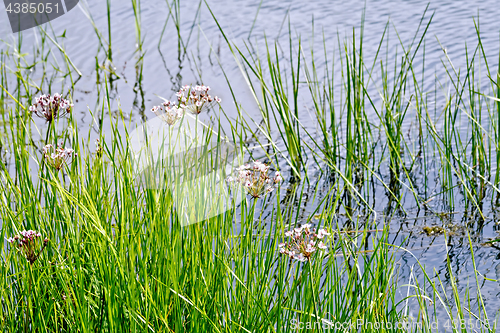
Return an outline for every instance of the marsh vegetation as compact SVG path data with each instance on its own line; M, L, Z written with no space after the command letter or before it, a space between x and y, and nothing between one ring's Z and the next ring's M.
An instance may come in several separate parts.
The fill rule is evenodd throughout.
M471 18L475 31L475 43L464 45L465 65L458 67L443 45L438 76L435 67L428 70L426 48L434 14L427 9L421 13L418 27L411 38L401 38L396 27L387 22L377 43L366 49L364 13L349 34L326 35L311 22L313 34L304 37L284 16L278 38L251 36L262 4L258 6L246 39L235 38L223 25L224 18L203 1L186 8L177 0L161 3L166 14L156 23L155 48L147 48L141 0L131 0L127 22L135 31L134 49L127 54L115 44L124 34L113 29L113 3L108 0L98 23L91 8L80 5L94 36L95 55L83 49L68 51L66 34L49 24L33 29L27 45L22 32L2 42L0 77L0 212L1 234L5 240L0 263L0 330L7 332L30 331L70 332L262 332L323 331L340 323L346 325L337 331L438 332L496 332L498 277L490 275L491 258L497 254L497 209L500 198L500 72L498 67L500 52L492 58L485 50L479 22ZM179 194L180 183L221 168L219 151L190 149L189 157L176 150L176 160L160 159L151 151L156 137L145 135L144 147L161 162L154 167L153 186L137 180L137 150L131 139L151 119L160 121L171 143L173 133L195 125L199 134L189 138L199 147L220 147L230 142L234 168L212 178L228 192L187 191ZM164 67L165 73L148 84L148 66ZM214 215L199 207L200 201L224 207ZM199 22L202 12L213 23L208 37ZM180 175L172 171L182 161L196 171ZM148 53L155 53L162 63L148 62ZM440 259L427 261L426 252ZM379 328L358 323L380 323Z

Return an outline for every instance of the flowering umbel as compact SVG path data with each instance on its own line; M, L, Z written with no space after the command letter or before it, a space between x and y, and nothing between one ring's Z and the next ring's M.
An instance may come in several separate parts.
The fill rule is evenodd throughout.
M69 162L73 157L77 155L73 149L67 148L63 148L61 142L55 150L52 144L47 145L43 148L43 152L48 164L57 170L61 170L64 164L69 164Z
M74 106L70 102L64 99L60 94L57 93L52 96L50 94L46 95L41 95L35 98L35 103L29 107L29 111L33 114L50 122L56 118L71 113L71 108Z
M252 165L248 164L238 167L236 170L238 174L236 177L227 177L228 182L238 183L245 187L247 193L254 198L258 198L267 193L273 191L275 187L282 179L280 172L276 172L274 177L269 176L269 166L256 160Z
M18 252L23 255L30 264L31 265L37 260L49 241L47 238L44 239L40 249L40 239L42 235L34 230L20 231L20 234L6 240L15 247Z
M202 85L203 86L197 85L196 86L184 85L176 94L179 103L179 107L189 111L194 114L200 114L204 108L207 108L211 106L215 103L220 103L221 99L216 96L213 97L207 93L211 87Z
M158 116L170 126L174 125L177 121L179 119L184 115L184 109L177 106L174 102L168 101L163 102L161 106L155 106L150 110Z
M315 252L320 251L320 253L324 254L327 248L323 240L325 237L331 235L324 229L319 229L317 233L311 231L311 224L306 224L298 228L285 232L285 236L290 238L288 242L279 243L279 252L288 256L293 259L303 262L308 261Z
M96 147L95 155L99 158L102 157L103 151L103 147L99 139L96 139L95 143Z

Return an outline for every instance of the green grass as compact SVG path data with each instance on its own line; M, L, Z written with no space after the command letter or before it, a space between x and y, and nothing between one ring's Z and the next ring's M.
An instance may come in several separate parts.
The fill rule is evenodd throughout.
M95 65L98 102L90 112L96 120L103 151L98 154L90 141L93 129L80 127L74 115L48 124L32 120L27 108L38 94L60 92L70 99L82 74L65 51L63 40L47 27L39 28L40 44L26 47L20 34L16 44L3 43L1 55L1 84L0 157L11 161L0 165L0 207L1 237L8 238L22 230L35 229L50 241L33 266L7 245L1 248L0 329L6 332L38 331L59 332L271 332L312 331L295 323L308 322L320 333L331 323L351 324L346 331L358 332L357 323L396 323L408 320L411 309L421 328L381 330L391 332L438 332L431 324L444 311L450 319L492 321L479 287L485 280L476 268L472 237L467 233L475 288L461 295L449 255L446 268L450 284L443 283L439 272L430 273L416 258L409 281L400 280L400 256L410 250L394 242L388 221L395 215L411 217L413 207L424 208L438 215L462 208L484 220L485 200L497 201L500 193L497 167L500 147L500 86L494 70L490 70L477 26L477 46L467 49L467 69L456 69L446 52L442 65L448 76L431 91L424 91L426 32L433 18L426 11L411 42L400 41L392 63L389 59L389 24L383 34L376 54L367 56L363 44L363 25L347 40L340 37L332 50L323 34L324 50L306 49L289 24L286 53L274 41L266 40L263 52L248 39L243 45L229 39L219 24L221 19L212 14L257 103L261 118L248 117L220 61L239 115L231 120L224 109L214 111L218 119L195 140L201 145L219 144L229 138L234 142L241 162L260 157L287 175L278 190L260 199L225 203L229 210L198 223L187 223L175 198L182 180L198 174L177 174L168 158L154 170L154 177L169 177L176 186L145 187L139 183L131 156L134 150L128 138L136 128L127 122L120 107L117 117L110 113L112 79L121 79L100 61L112 61L111 6L107 1L108 38L97 29L89 10L87 14L100 43ZM331 231L328 255L300 264L278 253L285 232L308 221ZM58 174L43 161L42 146L61 141L79 154L71 164ZM179 62L186 55L195 23L185 40L181 37L180 2L167 2L168 11L161 37L172 19L177 40ZM132 0L137 45L136 86L140 91L145 51L140 0ZM183 155L180 160L187 165L197 162L199 175L217 166L217 160L205 159L199 164L199 156ZM309 110L318 126L314 129L304 123L303 100L309 101ZM377 211L373 196L376 190L386 192L385 211ZM480 91L481 68L486 69L491 91ZM438 184L427 170L429 161L438 163ZM194 203L205 192L182 192ZM30 70L36 65L40 79L35 81ZM324 54L323 65L314 62L318 54ZM495 332L497 327L482 328L480 332ZM414 67L416 57L421 57L421 68ZM315 164L319 175L307 173ZM224 117L230 128L220 128ZM415 179L418 172L425 175L423 181ZM459 325L452 332L466 332ZM411 132L403 127L411 122ZM365 327L366 332L380 330Z

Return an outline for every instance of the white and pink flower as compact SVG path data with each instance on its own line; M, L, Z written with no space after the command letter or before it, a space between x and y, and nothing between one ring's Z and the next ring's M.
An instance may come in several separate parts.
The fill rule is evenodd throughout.
M43 241L43 245L40 249L39 239L43 236L39 232L32 230L25 230L20 232L20 234L6 240L18 251L18 252L22 254L31 265L37 260L43 250L46 246L49 240L46 237Z
M321 255L325 254L328 248L322 239L326 236L331 235L324 229L319 229L317 233L313 232L309 223L302 226L285 232L285 237L289 238L288 242L283 242L279 244L279 253L287 255L290 259L294 259L303 262L311 260L311 256L318 251Z
M50 94L46 95L41 95L35 98L35 103L31 105L28 109L32 114L44 119L49 122L53 121L54 119L71 113L71 110L74 105L69 102L69 101L64 99L60 94L57 93L52 96Z
M221 104L221 100L218 96L213 97L207 93L210 89L210 86L198 85L194 86L188 85L184 85L176 94L179 103L179 107L183 109L187 110L194 114L200 114L203 110L212 106L215 104Z
M227 182L242 184L246 189L248 194L254 198L258 198L267 193L272 192L277 185L282 179L278 171L274 177L269 176L269 170L270 166L256 160L253 164L246 164L237 168L236 170L237 176L233 177L231 176L227 178Z
M69 148L63 148L61 142L56 149L51 143L47 145L43 148L43 152L47 163L53 167L57 170L61 170L64 164L70 164L77 155L73 149Z
M178 106L173 102L167 100L160 106L155 106L150 110L158 116L170 126L174 125L179 119L183 117L184 113L184 109Z

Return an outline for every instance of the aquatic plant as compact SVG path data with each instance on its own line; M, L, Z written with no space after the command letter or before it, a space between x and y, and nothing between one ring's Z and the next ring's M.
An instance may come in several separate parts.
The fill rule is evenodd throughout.
M8 243L12 244L17 251L32 265L37 260L49 241L48 238L44 238L41 248L39 239L42 237L41 233L33 230L25 230L20 232L20 234L8 239L7 238Z
M46 145L43 149L44 156L47 163L57 170L61 170L64 164L70 164L70 160L72 163L72 158L77 155L73 149L69 148L63 148L61 142L56 148L51 144Z
M128 133L127 121L118 105L118 117L110 117L116 86L106 78L117 78L96 64L95 86L104 106L91 111L98 115L95 122L103 139L105 130L109 140L105 148L111 163L94 163L82 133L86 124L72 124L78 137L71 146L79 153L80 162L68 171L69 188L54 182L41 170L37 178L31 176L30 159L37 154L37 138L29 126L23 126L20 109L25 109L22 100L32 95L27 87L37 86L55 89L54 82L62 78L65 90L77 92L80 87L72 80L74 66L56 35L51 41L58 46L67 67L50 66L44 52L55 52L47 42L52 37L43 30L39 48L19 61L19 55L28 52L19 38L19 44L6 47L0 55L4 108L2 109L2 145L13 155L5 168L0 164L0 218L4 232L13 234L17 218L22 215L39 229L52 230L62 242L49 252L52 264L31 269L25 274L24 254L21 261L17 256L4 255L0 269L0 331L15 332L42 327L48 330L176 331L176 332L258 331L305 331L291 328L292 320L308 320L314 324L398 322L415 308L420 315L418 320L427 325L432 322L432 311L442 316L444 308L450 319L465 320L469 316L486 321L491 310L481 296L486 281L474 265L477 290L468 287L464 298L464 281L456 279L455 257L447 255L448 267L427 277L428 268L411 267L410 280L402 290L398 259L402 250L410 252L411 248L396 248L388 223L383 223L383 234L373 232L372 207L383 207L385 200L374 186L381 186L395 205L387 209L384 220L389 220L394 208L425 206L427 214L442 208L435 204L441 196L469 198L470 206L482 210L489 193L498 194L499 112L489 117L479 108L486 103L474 81L472 61L465 76L461 70L451 81L455 84L445 102L445 113L419 79L418 65L425 62L414 60L416 44L405 48L404 64L387 62L371 52L362 51L362 38L342 43L331 62L325 47L325 60L311 50L311 57L290 37L290 55L276 44L261 59L251 44L248 50L251 57L235 52L263 116L252 119L240 116L235 120L229 115L230 130L213 132L239 139L241 150L252 144L251 158L265 154L276 166L285 161L291 167L283 172L293 177L286 191L276 191L276 195L251 209L246 204L229 205L227 213L212 217L208 223L179 227L181 217L168 189L146 190L133 181L134 172L127 158L131 147L123 139ZM185 111L198 114L213 104L195 98L188 102L193 86L182 94L187 100L175 101ZM329 235L319 229L313 238L313 227L299 232L287 226L307 223L318 215L325 229L338 234L335 242L325 240ZM180 27L180 1L174 0L170 15L178 29L179 52L189 52L188 41ZM271 168L258 166L256 170L240 169L234 179L238 184L239 171L249 172L257 178L256 189L264 196L269 183L260 181L260 172ZM96 61L104 56L111 61L112 50L110 29L107 42L95 26L101 45ZM143 56L142 39L138 33L139 67L135 89L141 90ZM318 121L320 133L317 135L305 121L304 115ZM140 0L133 0L138 32L140 33ZM460 92L471 91L476 97L476 103L465 107L466 96ZM245 112L236 90L231 88L240 115ZM289 260L280 260L294 252L293 259L307 264L291 265ZM56 142L56 126L46 133L49 141ZM470 245L472 261L479 236ZM445 117L446 127L439 126L440 113ZM100 156L104 149L99 143L95 155ZM462 125L473 128L464 134L461 130ZM36 67L37 79L27 69ZM421 331L426 333L436 331L426 326ZM329 64L323 77L323 62ZM274 180L283 182L278 171ZM108 27L111 27L108 1ZM72 300L59 304L59 298ZM430 160L437 165L429 170ZM285 233L286 241L277 244ZM458 325L452 331L463 332Z
M161 106L155 106L150 110L154 113L164 121L170 126L174 125L179 119L181 119L184 114L184 108L178 107L174 102L168 101L163 102Z
M246 164L237 168L236 171L238 176L229 176L227 179L228 182L241 184L246 190L248 194L255 198L259 198L267 193L272 192L277 184L282 181L281 173L277 171L273 178L269 174L269 170L270 166L255 160L252 164Z
M311 224L306 224L302 226L289 231L285 232L285 236L289 238L288 242L279 243L279 252L288 256L290 259L294 259L301 262L309 261L314 253L318 252L322 255L326 254L327 247L323 240L323 239L331 234L324 229L319 229L317 233L313 232L311 229Z
M184 109L189 111L194 114L200 114L203 110L212 106L215 104L220 104L221 100L220 98L216 96L212 97L208 92L211 88L209 86L199 85L194 86L184 85L176 94L179 102L179 106Z
M98 139L96 139L95 143L96 147L95 154L98 158L102 157L103 152L104 150L101 141Z
M31 114L43 119L44 119L48 122L52 122L56 118L70 114L73 106L69 101L64 99L60 94L56 93L52 97L50 94L46 95L41 95L35 98L35 103L30 106L29 110Z

